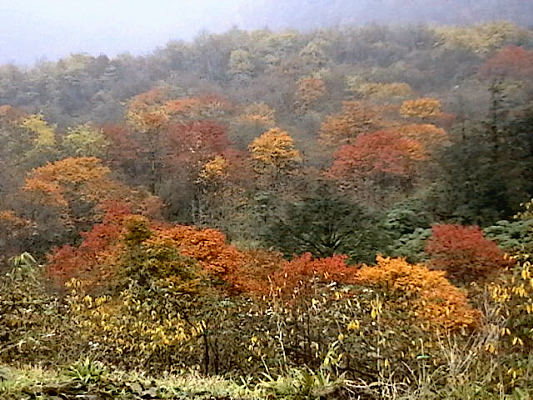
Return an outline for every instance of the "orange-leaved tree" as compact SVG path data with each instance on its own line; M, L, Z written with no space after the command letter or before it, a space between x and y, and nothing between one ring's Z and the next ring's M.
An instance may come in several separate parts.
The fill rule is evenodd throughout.
M391 123L386 120L386 109L381 107L360 101L344 101L341 112L327 117L321 126L319 135L321 140L325 143L333 145L348 143L361 134L372 132L389 126Z
M167 91L161 88L155 88L145 92L144 92L135 96L129 101L126 112L126 120L138 131L145 133L156 131L168 122L169 116L164 104L170 99Z
M110 169L102 164L100 159L93 157L81 157L77 158L68 158L36 168L29 172L22 190L25 199L31 207L30 211L34 214L41 214L39 207L48 207L55 210L66 225L81 223L83 225L93 223L101 218L107 204L114 201L120 201L127 202L139 211L146 211L150 208L157 207L155 198L142 191L132 189L112 178Z
M275 110L268 105L264 103L253 103L244 107L244 108L238 118L243 122L262 124L267 127L271 127L275 125Z
M221 116L232 107L227 101L214 96L173 98L167 89L161 88L154 88L146 92L141 93L131 98L127 106L125 117L126 121L135 128L136 131L153 135L170 122L178 122L183 123L198 120L213 119Z
M399 126L393 129L403 138L415 140L421 143L427 149L431 149L437 146L444 144L448 138L447 132L443 129L433 124L407 124Z
M189 131L188 135L182 136L180 140L191 136L186 144L190 147L189 152L193 153L195 148L202 147L205 143L192 143L198 139L198 124L206 124L219 125L208 121L221 117L230 107L228 103L214 96L206 97L172 99L169 91L162 88L156 88L133 97L129 102L126 110L125 119L137 134L136 139L141 144L139 155L147 164L147 169L149 173L149 186L152 193L157 193L162 180L162 173L167 161L168 156L174 153L175 142L169 142L169 139L177 137L176 132Z
M357 79L354 85L349 85L348 89L363 97L383 102L392 102L400 100L400 101L413 96L413 91L409 84L401 82L386 83L368 82L357 82Z
M232 110L233 106L225 99L212 95L211 96L189 97L168 100L162 107L172 122L179 122L184 123L199 120L216 120L224 116L227 112Z
M22 110L16 107L9 105L5 104L0 106L0 124L4 125L5 124L16 124L28 115Z
M167 149L163 155L164 166L173 169L185 168L197 174L205 163L210 159L221 154L228 148L229 144L226 134L226 130L224 126L215 122L209 121L196 121L185 124L173 124L168 127L163 135L164 137Z
M161 134L163 129L169 122L170 116L164 105L169 99L167 91L158 87L147 92L145 92L133 97L128 104L126 111L125 118L128 123L135 131L139 133L138 140L141 145L140 150L138 155L145 159L148 164L146 169L149 171L149 186L152 193L156 193L156 188L157 184L161 179L161 154L163 147L161 139Z

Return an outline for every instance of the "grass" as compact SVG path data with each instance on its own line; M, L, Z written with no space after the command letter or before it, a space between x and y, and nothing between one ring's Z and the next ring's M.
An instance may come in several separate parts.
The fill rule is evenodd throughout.
M16 369L6 366L0 365L0 396L4 396L15 395L20 393L36 384L38 382L45 385L54 382L57 378L56 374L48 370L43 369L38 366L29 366L22 369Z
M251 399L263 398L263 391L251 388L243 383L217 377L204 377L192 372L180 374L170 374L157 378L150 377L141 372L110 371L99 363L85 359L64 369L56 370L49 370L34 366L30 366L18 369L7 366L0 365L0 399L4 400L35 399L43 400L70 399L79 399L87 395L92 395L91 399L139 399L143 398L160 399L238 399L242 398Z
M103 364L88 359L84 359L65 368L54 370L33 366L18 368L0 365L0 400L26 400L89 399L93 400L114 399L196 399L200 400L237 399L285 399L290 400L337 399L372 400L382 399L401 400L528 400L533 398L533 388L517 388L510 393L495 393L488 388L485 381L472 379L451 380L449 384L441 385L441 377L429 376L418 384L409 388L390 381L368 383L351 381L341 378L334 378L323 371L314 371L307 369L291 369L284 376L274 377L267 376L263 379L253 382L242 379L238 381L216 376L206 377L192 371L173 374L168 373L160 377L151 377L140 371L128 372L108 369Z

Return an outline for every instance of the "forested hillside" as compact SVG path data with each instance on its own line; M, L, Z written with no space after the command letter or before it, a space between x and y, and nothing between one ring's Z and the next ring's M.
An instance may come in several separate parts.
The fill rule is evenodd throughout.
M92 56L81 54L28 67L0 65L0 364L10 365L5 379L0 368L0 397L76 396L87 391L98 397L180 398L197 392L182 392L167 381L151 391L145 373L161 378L170 373L212 375L229 380L222 392L204 392L215 397L401 399L526 399L533 394L533 281L530 262L533 243L533 30L505 22L474 25L372 25L307 31L231 30L222 34L201 34L192 42L173 41L146 56ZM37 376L24 370L30 365L69 371L42 382L18 381L10 375ZM118 371L139 372L136 388Z

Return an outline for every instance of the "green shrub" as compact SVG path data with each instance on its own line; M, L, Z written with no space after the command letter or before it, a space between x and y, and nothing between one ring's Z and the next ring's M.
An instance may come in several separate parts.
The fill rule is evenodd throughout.
M529 252L533 252L533 219L526 219L522 220L510 221L505 220L499 221L495 224L484 229L484 233L486 237L494 241L505 251L512 254Z
M7 362L12 364L41 362L47 364L55 364L67 359L78 350L71 331L72 325L62 312L62 306L59 296L50 293L42 266L38 265L29 256L21 256L16 259L16 264L7 274L0 276L0 361Z
M427 260L427 256L424 250L426 245L426 241L431 235L431 229L417 228L411 233L405 234L395 239L389 247L388 252L389 255L395 257L404 257L410 262L415 263L419 263Z

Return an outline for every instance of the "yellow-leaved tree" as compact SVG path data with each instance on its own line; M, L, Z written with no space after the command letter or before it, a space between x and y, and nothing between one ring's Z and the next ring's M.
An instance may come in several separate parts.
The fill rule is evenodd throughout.
M27 163L27 167L35 167L57 158L56 134L54 125L51 125L47 122L42 114L33 114L18 120L17 125L24 130L31 142L31 145L29 142L28 150L18 156L20 160L25 160L22 162Z
M20 126L26 129L35 134L34 143L35 147L39 148L46 147L51 147L55 146L55 134L54 127L49 125L42 114L35 114L29 116L25 118L20 122Z
M421 98L413 100L407 100L402 103L400 110L400 114L404 117L408 118L411 117L423 119L437 117L441 114L441 103L438 99L430 98Z
M263 175L273 175L277 176L287 174L293 171L296 166L301 160L300 152L295 148L294 141L290 135L285 131L279 128L274 128L264 133L253 141L249 146L255 171Z
M105 154L106 150L109 146L109 143L102 132L102 130L89 124L84 124L71 128L69 128L63 141L63 147L68 156L83 157L97 157L102 158Z
M297 82L296 101L295 105L298 110L304 112L310 108L318 103L327 93L327 89L324 80L310 76L301 78Z
M487 54L494 50L499 48L507 42L516 41L524 34L524 29L505 21L503 22L493 22L481 24L473 26L443 27L435 28L435 32L440 39L439 44L445 48L455 50L460 49L483 55Z
M409 84L401 82L385 83L361 81L358 76L347 78L347 87L348 91L352 92L359 97L375 101L391 103L404 100L413 96L413 91Z
M243 122L252 123L256 123L261 124L267 127L272 127L275 123L275 110L268 105L264 103L252 103L244 108L242 113L239 116L239 120Z

